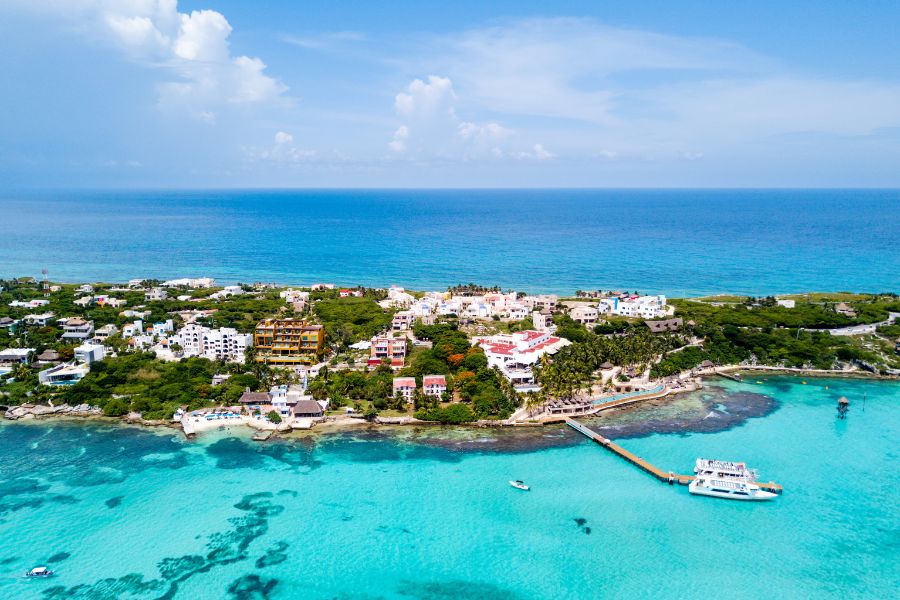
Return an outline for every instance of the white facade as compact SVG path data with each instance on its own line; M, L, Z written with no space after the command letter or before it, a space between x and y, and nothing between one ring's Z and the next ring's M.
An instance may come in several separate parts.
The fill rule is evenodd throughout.
M425 395L439 397L447 390L446 377L443 375L425 375L423 378L423 391Z
M416 319L412 311L399 311L394 316L392 320L392 330L397 332L409 330L414 324Z
M657 319L667 314L666 297L662 295L654 296L623 295L604 299L600 302L599 308L602 312L627 317L637 317L645 319Z
M74 349L74 358L76 362L90 364L104 359L106 355L106 350L104 346L99 344L86 343L79 346Z
M208 288L213 287L215 280L211 278L180 278L166 281L162 283L162 287L185 287L197 289L202 288Z
M49 300L39 299L32 299L34 300L22 301L14 301L9 303L8 306L15 308L38 308L49 304Z
M153 324L152 329L152 335L156 337L163 337L174 331L174 323L172 319L169 319L164 322L158 322Z
M174 338L182 348L185 356L202 356L214 360L221 359L231 362L243 362L246 349L252 346L252 335L240 333L233 328L225 328L213 329L194 324L190 324L180 329Z
M122 331L122 338L125 339L131 338L135 336L143 334L143 324L142 320L138 319L132 323L124 325Z
M291 288L286 289L288 290L284 290L279 293L280 298L284 299L286 302L291 304L299 302L304 302L309 300L310 293L306 291L295 290Z
M791 309L795 308L796 301L792 299L781 299L776 301L778 305L787 308Z
M532 318L533 324L536 330L542 332L549 332L552 328L552 320L550 315L535 311L532 314Z
M395 377L393 380L393 392L395 397L400 396L411 402L417 386L416 381L414 377Z
M32 314L26 315L23 319L26 324L34 325L38 326L45 327L54 319L55 315L52 311L40 314Z
M39 380L41 384L48 385L68 385L76 383L85 377L90 370L88 364L73 364L65 363L39 372Z
M585 304L577 306L570 311L570 317L577 322L586 325L592 325L596 323L598 319L598 309L594 306Z
M509 334L499 334L492 336L474 337L472 342L481 346L485 353L490 367L498 367L505 376L515 385L519 387L530 388L534 386L532 367L545 355L554 354L560 349L570 344L570 340L552 336L546 332L530 330Z
M164 300L168 298L168 293L166 290L159 288L154 288L145 292L145 301L151 301Z

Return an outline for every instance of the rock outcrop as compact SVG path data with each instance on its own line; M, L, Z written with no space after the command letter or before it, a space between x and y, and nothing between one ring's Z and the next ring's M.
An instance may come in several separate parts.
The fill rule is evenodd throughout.
M102 410L98 407L86 404L82 404L74 406L64 405L51 406L38 404L24 404L17 406L10 406L4 414L4 418L12 420L38 418L48 416L59 416L88 417L102 415Z

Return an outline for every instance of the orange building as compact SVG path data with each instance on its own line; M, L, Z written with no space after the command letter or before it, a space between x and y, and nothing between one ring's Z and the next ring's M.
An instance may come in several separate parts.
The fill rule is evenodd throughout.
M312 364L318 361L324 352L325 346L325 333L322 325L313 325L304 320L292 319L266 319L257 324L254 334L254 343L257 353L256 361L278 366L291 366L301 364Z

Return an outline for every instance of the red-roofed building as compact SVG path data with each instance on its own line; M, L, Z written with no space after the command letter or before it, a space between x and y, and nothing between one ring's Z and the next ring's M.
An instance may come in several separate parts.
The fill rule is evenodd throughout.
M440 397L447 389L446 377L443 375L425 375L423 378L423 390L425 395Z
M568 339L552 336L548 333L530 330L508 334L498 334L493 336L475 337L472 342L481 346L487 357L489 366L496 367L520 390L537 390L533 377L532 367L539 362L542 356L555 354L558 350L571 343Z
M411 402L414 393L417 387L416 381L414 377L395 377L393 380L393 393L395 397L401 396Z

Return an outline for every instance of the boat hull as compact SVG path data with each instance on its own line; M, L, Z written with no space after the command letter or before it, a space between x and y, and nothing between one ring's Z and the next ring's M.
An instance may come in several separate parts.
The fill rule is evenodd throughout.
M732 500L749 501L767 501L776 498L777 494L761 490L755 490L746 492L742 492L734 490L725 491L709 488L699 485L694 481L689 484L689 490L690 494L719 498Z

